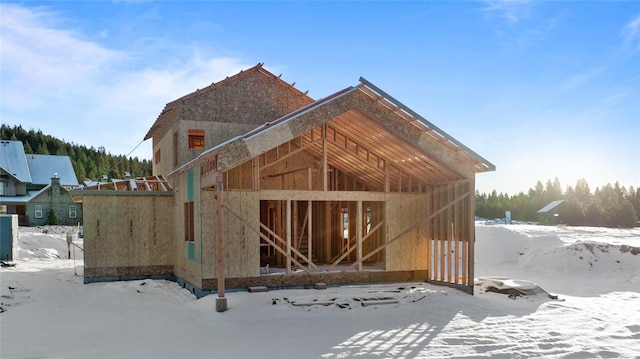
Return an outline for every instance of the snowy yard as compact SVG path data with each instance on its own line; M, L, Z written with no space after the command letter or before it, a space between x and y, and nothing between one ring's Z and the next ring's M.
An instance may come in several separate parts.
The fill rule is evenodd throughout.
M529 225L497 226L477 225L476 277L505 277L514 279L516 284L535 282L545 290L558 296L557 300L541 294L515 297L485 291L478 285L475 297L453 289L422 283L405 283L358 286L330 287L325 290L306 289L282 290L259 293L227 292L229 311L216 313L214 295L199 300L173 282L148 280L125 282L82 284L82 252L75 248L75 260L67 258L65 228L53 228L45 235L39 229L20 228L20 256L14 267L1 268L0 358L324 358L377 357L381 358L540 357L582 358L587 357L637 357L640 352L640 229L611 229L576 227L545 227Z

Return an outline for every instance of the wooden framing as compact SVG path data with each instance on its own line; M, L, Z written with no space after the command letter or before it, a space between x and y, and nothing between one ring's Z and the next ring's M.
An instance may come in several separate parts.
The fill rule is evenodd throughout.
M167 231L175 241L172 256L174 274L180 283L194 291L217 290L223 297L225 287L303 285L311 285L316 282L339 283L392 280L430 280L473 288L475 173L495 170L494 166L366 80L316 102L258 66L168 104L146 136L154 141L154 152L162 153L154 167L154 174L165 174L170 181L135 183L143 186L173 189L173 210L164 214L172 218L172 230ZM194 206L193 238L184 242L183 207L188 202ZM189 129L204 135L205 149L188 148ZM125 184L113 184L113 191L122 191Z
M294 275L298 270L310 275L314 273L364 271L372 264L385 271L410 270L426 270L430 280L468 286L473 286L473 214L474 176L483 160L460 150L459 144L434 129L416 123L417 119L399 106L390 107L387 97L376 95L369 87L361 87L346 90L251 132L242 138L216 147L183 166L179 171L199 165L203 189L211 185L211 177L221 175L226 191L256 191L261 204L259 228L251 228L258 236L261 243L261 267L280 268L285 275ZM345 224L342 216L348 216L350 222ZM248 218L237 217L243 222L249 222ZM236 213L229 207L224 207L231 213Z

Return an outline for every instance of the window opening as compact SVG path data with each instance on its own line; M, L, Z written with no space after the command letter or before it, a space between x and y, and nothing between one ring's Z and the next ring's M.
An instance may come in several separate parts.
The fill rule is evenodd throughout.
M39 219L43 218L43 206L41 205L35 205L34 210L35 208L35 214L34 212L35 218Z
M188 133L189 137L189 148L192 149L204 149L204 130L194 130L190 129Z
M184 227L185 241L189 242L193 242L195 240L194 219L194 202L186 202L184 205Z

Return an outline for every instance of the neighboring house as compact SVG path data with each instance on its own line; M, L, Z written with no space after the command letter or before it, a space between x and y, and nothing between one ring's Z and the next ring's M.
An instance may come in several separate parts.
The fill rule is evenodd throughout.
M539 223L546 225L556 225L560 224L565 223L564 216L566 213L566 200L556 200L551 202L542 208L537 212L539 216Z
M82 208L80 204L75 203L68 190L79 185L69 157L65 156L30 154L25 154L22 142L2 140L0 144L0 212L8 214L17 214L21 226L34 226L48 224L50 209L55 213L59 225L75 225L82 222Z
M365 79L316 102L259 65L167 104L145 138L153 141L155 177L137 180L162 184L166 175L172 186L129 186L73 191L74 196L82 197L84 208L85 282L158 276L172 277L197 295L218 290L220 283L234 289L257 285L273 287L300 285L426 280L451 284L472 293L474 276L474 198L476 173L495 170L495 166Z

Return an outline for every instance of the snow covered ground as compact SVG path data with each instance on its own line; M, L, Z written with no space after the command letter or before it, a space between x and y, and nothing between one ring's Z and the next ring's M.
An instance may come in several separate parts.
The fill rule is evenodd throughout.
M67 259L66 228L54 226L47 235L34 228L21 228L19 257L15 266L1 268L0 358L330 358L371 357L390 358L531 357L570 358L617 357L630 358L640 356L640 229L610 229L579 227L545 227L529 225L478 225L477 230L476 277L507 277L517 284L534 282L547 291L559 296L557 300L541 295L513 297L484 291L485 287L477 286L475 297L453 289L422 283L403 283L379 285L331 287L325 290L303 289L270 291L262 293L227 292L229 311L216 313L214 295L197 300L174 282L147 280L83 285L81 249L74 249L75 259Z

